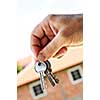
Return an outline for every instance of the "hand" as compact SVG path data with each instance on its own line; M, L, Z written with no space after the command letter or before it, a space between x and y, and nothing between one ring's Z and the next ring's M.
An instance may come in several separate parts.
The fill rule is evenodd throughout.
M31 48L36 58L37 59L41 61L44 61L50 58L51 57L57 57L55 56L59 57L63 55L67 50L67 47L73 46L77 46L81 44L82 44L83 38L83 16L81 14L78 14L74 15L49 15L39 24L38 24L32 32L31 39Z

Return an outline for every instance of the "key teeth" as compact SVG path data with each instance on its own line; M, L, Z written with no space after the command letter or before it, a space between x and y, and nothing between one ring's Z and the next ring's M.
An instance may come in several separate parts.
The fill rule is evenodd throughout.
M55 85L56 84L52 85L54 88Z
M57 84L59 83L59 79L55 77L57 76L54 75L54 79Z
M59 79L55 79L55 81L58 85L59 83Z

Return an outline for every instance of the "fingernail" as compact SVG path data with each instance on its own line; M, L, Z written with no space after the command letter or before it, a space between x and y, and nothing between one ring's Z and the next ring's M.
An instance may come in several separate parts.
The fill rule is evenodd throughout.
M43 53L39 53L38 58L37 56L38 60L43 61L44 61L46 57L45 57Z
M57 59L59 59L63 57L65 55L61 55L57 56Z
M62 57L63 56L65 55L63 54L59 54L54 56L53 57L53 58L57 58L58 59Z

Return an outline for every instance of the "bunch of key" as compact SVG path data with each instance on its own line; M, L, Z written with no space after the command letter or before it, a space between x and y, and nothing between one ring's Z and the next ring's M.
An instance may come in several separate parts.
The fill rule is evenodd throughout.
M43 62L37 61L35 65L35 70L38 74L39 72L40 77L40 81L42 89L43 90L45 89L45 85L44 76L45 74L53 87L56 86L54 85L59 83L59 80L55 77L57 76L53 75L50 62L48 60Z

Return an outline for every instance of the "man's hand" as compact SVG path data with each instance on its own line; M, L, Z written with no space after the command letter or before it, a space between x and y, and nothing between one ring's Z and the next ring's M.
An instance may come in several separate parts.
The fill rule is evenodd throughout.
M77 46L81 44L83 40L83 16L80 14L76 14L78 15L49 15L39 24L38 24L32 32L31 39L31 48L36 58L37 59L41 61L44 61L50 58L51 57L57 57L55 56L59 57L63 55L66 51L68 46Z

